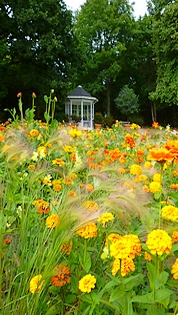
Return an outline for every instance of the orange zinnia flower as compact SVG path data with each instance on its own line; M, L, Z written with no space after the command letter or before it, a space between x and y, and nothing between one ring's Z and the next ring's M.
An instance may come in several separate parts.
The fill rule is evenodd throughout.
M168 150L165 148L161 148L157 149L154 149L150 150L150 153L147 158L149 160L153 160L157 161L161 163L163 163L167 161L172 161L174 159L174 155Z
M68 283L70 283L70 280L71 272L68 268L68 267L64 265L60 265L55 268L55 273L53 277L52 275L51 282L53 286L59 286L61 287Z

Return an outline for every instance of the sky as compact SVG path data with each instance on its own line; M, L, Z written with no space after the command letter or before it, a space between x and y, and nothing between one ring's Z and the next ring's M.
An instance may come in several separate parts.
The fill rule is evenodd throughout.
M144 16L145 13L147 13L146 6L146 0L129 0L130 3L135 2L134 9L134 15L136 19L140 17L138 16ZM68 7L68 8L73 10L74 11L78 9L80 9L80 5L84 4L85 2L85 0L64 0Z

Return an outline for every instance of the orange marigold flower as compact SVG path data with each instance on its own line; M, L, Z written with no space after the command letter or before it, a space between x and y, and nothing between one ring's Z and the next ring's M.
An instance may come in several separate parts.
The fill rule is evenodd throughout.
M53 190L57 192L60 192L62 188L63 187L59 184L54 184L53 186Z
M79 236L86 238L84 239L96 237L97 236L97 232L98 232L96 224L94 222L90 222L92 223L89 223L85 226L77 231L76 234L81 235Z
M142 167L141 166L136 164L132 164L130 168L130 174L134 175L138 175L142 174Z
M178 279L178 257L172 267L171 274L173 274L173 278L176 279Z
M12 241L12 239L8 237L4 237L3 242L7 244L10 244Z
M39 135L39 131L36 129L32 129L30 132L30 136L37 137Z
M86 187L86 191L89 192L93 191L94 188L92 184L87 184Z
M114 217L112 213L106 213L108 212L101 214L99 218L98 217L98 222L102 222L102 224L106 224L107 222L115 220L114 219Z
M38 212L42 213L46 213L50 212L49 205L49 203L41 199L40 199L33 201L33 202L32 204L36 206Z
M178 169L174 170L172 172L175 177L178 176Z
M149 261L153 260L152 259L151 255L147 252L145 252L144 255L145 259Z
M79 282L79 289L80 291L90 293L92 289L96 288L95 287L96 282L96 278L92 275L90 274L88 274L82 278Z
M49 228L53 228L59 225L60 221L60 218L58 214L53 214L49 216L46 218L46 226Z
M68 243L64 243L61 248L61 250L63 253L67 253L67 255L70 255L72 248L72 241Z
M146 242L146 244L151 253L151 254L156 255L156 254L160 256L164 254L164 253L169 254L172 248L172 242L171 238L166 231L159 229L155 230L152 231L152 232L148 234Z
M161 210L161 214L163 218L173 221L177 221L178 219L178 208L172 205L166 205L168 206L164 206Z
M3 137L1 132L0 134L0 142L4 141L3 140Z
M28 167L28 169L35 169L36 167L36 165L32 164L31 163Z
M77 195L75 191L71 190L68 192L68 196L69 198L76 197L77 197Z
M147 157L148 160L154 160L161 163L165 163L167 161L172 161L174 159L174 155L171 154L170 150L168 150L165 148L161 148L157 149L152 149L148 152L150 152L148 156Z
M42 275L40 274L38 275L33 277L30 282L30 292L34 294L36 291L40 291L43 285L44 281L45 280L41 281Z
M178 232L176 231L175 230L172 234L172 241L173 243L177 243L178 241Z
M98 211L99 207L97 203L93 201L89 200L87 201L82 204L82 208L83 208L89 211Z
M178 190L178 183L176 184L172 184L171 183L170 188L177 190Z
M78 175L76 173L72 173L70 176L70 178L74 180L78 178Z
M130 147L132 148L136 146L134 139L130 134L126 134L125 141L129 146Z
M153 122L152 125L152 127L156 129L157 128L159 128L159 123L157 122Z
M61 287L68 283L70 283L71 272L67 266L63 265L60 265L56 267L55 270L54 276L51 277L51 284L54 286L59 286Z

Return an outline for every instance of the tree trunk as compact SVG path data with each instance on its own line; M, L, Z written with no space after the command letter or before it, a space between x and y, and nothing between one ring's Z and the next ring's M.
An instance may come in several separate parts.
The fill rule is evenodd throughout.
M156 112L156 106L154 102L151 102L151 110L152 122L156 122L157 121Z
M106 85L107 99L107 116L110 116L111 111L110 110L110 85L108 80L106 81Z

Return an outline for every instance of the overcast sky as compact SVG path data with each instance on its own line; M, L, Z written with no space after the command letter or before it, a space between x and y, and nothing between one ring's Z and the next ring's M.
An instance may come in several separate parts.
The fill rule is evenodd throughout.
M143 16L147 12L146 7L146 0L129 0L130 3L135 2L134 9L134 14L137 19L140 15ZM64 0L67 5L69 8L70 9L74 10L74 11L80 8L80 4L81 5L85 3L85 0Z

